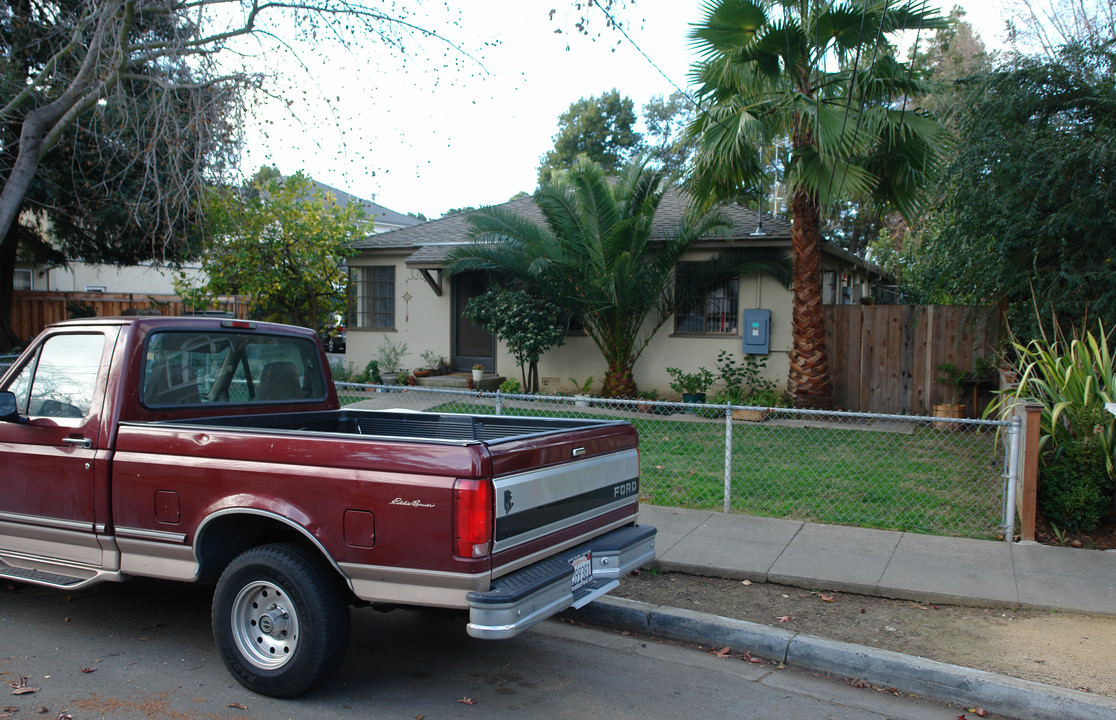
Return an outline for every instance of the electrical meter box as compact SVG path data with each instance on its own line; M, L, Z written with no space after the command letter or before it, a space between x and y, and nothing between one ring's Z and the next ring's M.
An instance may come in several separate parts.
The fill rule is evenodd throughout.
M743 329L743 354L769 354L770 348L770 329L771 311L766 309L747 309L742 311Z

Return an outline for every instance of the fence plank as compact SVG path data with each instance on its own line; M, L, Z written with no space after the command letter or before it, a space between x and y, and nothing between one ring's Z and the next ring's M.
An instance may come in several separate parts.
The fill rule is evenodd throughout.
M126 310L157 310L166 315L180 315L186 306L179 297L172 295L144 295L140 297L127 293L25 292L14 292L12 309L10 317L12 328L16 336L27 341L33 338L46 326L72 317L70 304L81 303L91 307L96 317L106 317L122 315ZM238 318L247 319L248 303L242 298L236 296L221 299L216 309L231 312Z
M835 305L826 307L827 339L835 398L843 408L856 411L930 415L934 404L953 401L957 390L938 381L940 364L951 363L962 369L971 369L977 357L991 358L1000 335L999 310L992 306L882 306Z

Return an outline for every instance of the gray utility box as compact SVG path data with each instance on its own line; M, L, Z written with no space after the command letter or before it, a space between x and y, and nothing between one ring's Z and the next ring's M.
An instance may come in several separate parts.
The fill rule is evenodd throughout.
M771 311L766 309L744 309L743 314L743 353L768 355L770 350L770 333Z

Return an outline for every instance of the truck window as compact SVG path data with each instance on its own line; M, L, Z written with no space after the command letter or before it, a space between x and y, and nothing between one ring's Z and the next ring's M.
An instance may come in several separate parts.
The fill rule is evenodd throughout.
M164 331L153 333L147 340L142 395L143 403L151 408L205 404L234 404L280 402L322 402L326 397L324 373L319 358L317 345L309 339L249 332L207 332Z
M88 414L94 392L105 340L103 334L74 334L70 335L56 335L47 339L32 358L17 375L9 389L15 394L19 411L27 416L81 418Z

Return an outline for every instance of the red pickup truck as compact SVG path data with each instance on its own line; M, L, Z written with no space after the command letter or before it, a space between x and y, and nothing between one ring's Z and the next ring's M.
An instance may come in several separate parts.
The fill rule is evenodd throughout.
M351 602L453 608L468 612L467 633L478 638L506 638L568 607L579 607L616 586L620 577L654 557L655 528L636 524L639 487L637 437L630 423L618 421L341 409L320 341L310 329L216 318L104 318L58 323L47 328L0 379L0 577L68 590L134 576L216 583L212 609L214 640L230 672L247 688L272 696L292 697L318 684L338 667L347 648Z

